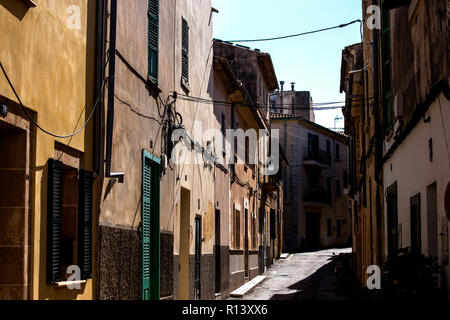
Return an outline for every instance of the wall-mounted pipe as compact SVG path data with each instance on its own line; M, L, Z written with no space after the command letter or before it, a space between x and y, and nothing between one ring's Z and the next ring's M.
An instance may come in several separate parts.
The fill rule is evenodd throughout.
M105 176L108 178L114 178L119 180L119 182L123 183L124 177L124 173L115 173L111 172L112 153L113 141L114 117L115 84L115 73L116 51L116 40L117 18L117 0L111 0L110 4L110 24L109 47L109 62L108 85L108 108L107 121L106 144L106 172Z
M105 75L105 65L106 57L105 59L106 39L106 22L107 16L106 14L107 0L101 0L97 2L96 51L96 55L95 62L96 66L95 83L95 96L102 95L99 107L95 110L94 117L94 127L93 146L94 144L93 169L98 176L103 172L103 121L104 109L103 105L104 101L104 92L101 92Z

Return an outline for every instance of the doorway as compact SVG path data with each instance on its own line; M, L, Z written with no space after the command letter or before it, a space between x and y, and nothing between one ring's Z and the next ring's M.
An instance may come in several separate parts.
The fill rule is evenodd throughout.
M308 212L306 214L306 249L309 250L315 250L320 248L320 214L316 213Z
M195 273L194 288L195 290L194 295L194 299L196 300L200 300L201 296L201 267L202 245L202 234L201 217L197 216L195 220Z
M190 193L187 189L181 188L181 197L180 218L179 241L179 300L190 300L190 262L189 264L190 253Z
M29 195L30 173L29 144L27 131L0 120L0 142L1 146L0 167L0 271L0 299L22 300L30 298L29 285L29 267L30 237L29 230L30 216Z
M248 213L249 211L246 207L244 210L244 253L245 273L245 279L248 280L249 278L249 243L248 224Z
M220 210L215 210L215 293L218 293L217 294L221 292L221 237L220 226L221 228L220 219L221 219Z
M434 183L427 188L427 230L428 236L427 234L428 242L428 256L438 257L438 223L437 200L437 185L438 184Z

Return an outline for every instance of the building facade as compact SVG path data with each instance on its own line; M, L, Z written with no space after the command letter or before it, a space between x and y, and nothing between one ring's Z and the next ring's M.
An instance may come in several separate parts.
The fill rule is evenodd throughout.
M313 100L309 91L295 91L295 87L293 83L290 91L284 91L284 84L281 80L282 90L270 94L270 102L271 112L273 113L299 116L310 121L315 122L315 116L313 108Z
M350 195L353 199L353 218L355 233L354 245L358 276L363 284L367 276L366 270L369 265L381 265L400 248L409 248L414 252L436 257L443 270L439 284L443 289L448 288L449 271L448 262L448 220L445 213L444 198L449 180L448 125L449 116L445 107L448 103L448 58L449 54L448 37L448 1L363 1L364 30L362 45L348 46L343 53L341 90L347 93L346 120L346 130L353 142ZM379 28L369 28L371 18L378 12L368 9L372 4L378 7Z
M2 271L0 278L0 299L92 299L95 295L96 272L92 268L92 257L96 252L97 238L95 232L98 209L92 204L98 200L95 195L98 187L93 181L96 175L93 164L94 126L89 120L96 109L99 94L95 93L95 35L96 15L96 7L93 1L74 1L81 24L73 24L67 3L60 1L2 1L0 8L0 26L2 43L8 44L0 49L2 67L9 79L0 71L0 102L2 109L0 120L0 139L2 147L0 178L0 267ZM67 281L76 273L79 289L70 290Z
M288 163L281 168L285 188L284 201L284 250L288 252L294 252L324 248L345 247L350 245L351 225L347 199L344 193L344 187L348 178L348 152L347 137L325 128L300 116L272 113L272 128L279 130L281 147L285 153Z
M232 129L234 133L242 133L246 137L241 139L230 136L223 140L229 147L224 149L234 151L234 156L228 168L229 172L229 216L227 225L229 235L228 240L229 252L226 259L229 259L229 291L233 291L265 270L280 255L282 202L278 200L282 190L278 173L268 177L264 171L267 161L270 142L269 93L278 86L270 55L245 47L236 46L216 40L214 44L215 74L217 78L214 83L215 101L228 102L224 105L218 102L215 106L217 125L225 136L227 129Z

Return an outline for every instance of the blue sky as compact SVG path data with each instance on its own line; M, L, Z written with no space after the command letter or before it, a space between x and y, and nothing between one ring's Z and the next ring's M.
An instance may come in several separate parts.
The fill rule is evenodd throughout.
M220 12L214 16L214 37L223 40L254 39L280 36L305 32L338 25L361 18L362 13L361 0L257 0L212 0L212 5ZM241 43L244 45L270 53L274 64L276 73L279 81L284 80L286 83L285 87L290 91L290 83L295 82L296 90L311 91L314 103L344 101L345 97L339 93L340 79L341 54L344 47L361 41L360 32L360 24L356 23L348 27L300 37L269 42L263 42ZM337 115L342 116L342 112L338 109L329 111L316 111L316 122L326 127L334 128L334 119ZM343 121L338 121L336 127L343 127Z

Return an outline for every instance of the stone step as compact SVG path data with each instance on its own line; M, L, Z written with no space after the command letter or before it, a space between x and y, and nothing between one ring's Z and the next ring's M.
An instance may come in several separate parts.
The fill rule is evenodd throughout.
M246 294L253 289L263 281L267 278L264 276L258 276L253 279L234 291L229 295L232 297L236 297L241 298Z

